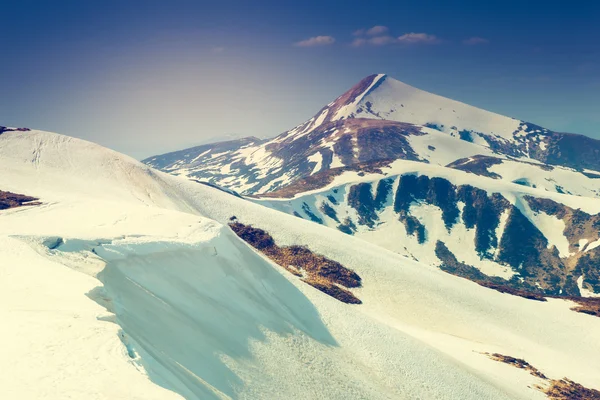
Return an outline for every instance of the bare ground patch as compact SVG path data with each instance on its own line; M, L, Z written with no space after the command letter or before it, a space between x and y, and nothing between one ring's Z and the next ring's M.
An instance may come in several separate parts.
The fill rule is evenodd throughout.
M546 394L549 399L556 400L600 400L600 391L594 389L590 389L565 377L558 380L549 378L539 370L524 360L517 358L496 353L483 353L493 360L505 363L513 366L517 368L526 370L532 375L546 381L547 385L536 385L535 388Z
M272 237L265 231L233 220L228 226L242 239L261 252L273 261L293 274L302 278L304 282L340 301L350 304L359 304L363 303L347 289L361 287L361 279L359 275L335 261L314 253L305 246L278 246Z
M25 206L32 206L39 205L42 203L37 202L38 198L10 192L0 191L0 210L8 209L13 208Z

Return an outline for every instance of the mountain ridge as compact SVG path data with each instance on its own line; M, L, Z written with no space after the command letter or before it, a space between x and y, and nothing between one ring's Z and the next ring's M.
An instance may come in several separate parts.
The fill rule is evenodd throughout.
M600 170L600 141L582 135L554 132L531 123L507 117L420 90L382 74L373 74L365 78L317 112L313 117L276 137L257 141L249 138L229 142L228 149L220 143L206 145L144 159L144 163L171 173L202 180L237 191L246 195L257 195L269 193L326 170L390 159L406 159L448 165L461 159L476 156L491 156L505 160L515 158L521 161L547 164L584 173ZM564 186L562 181L557 186Z

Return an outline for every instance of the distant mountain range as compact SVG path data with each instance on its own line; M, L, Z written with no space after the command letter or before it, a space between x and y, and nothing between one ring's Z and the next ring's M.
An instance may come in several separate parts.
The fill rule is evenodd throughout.
M519 177L509 171L507 179L520 180L525 184L540 185L551 191L568 191L573 180L582 181L578 175L599 178L600 174L592 171L600 170L600 141L580 135L553 132L534 124L499 115L417 89L382 74L367 76L345 93L324 107L308 121L269 140L249 138L205 145L153 157L143 160L146 164L168 172L204 180L248 195L269 193L290 185L297 181L332 169L362 165L361 169L387 161L402 159L453 167L477 173L490 174L485 166L495 165L494 169L509 170L516 166L515 162L543 163L558 167L565 178L553 185L544 180L532 183L529 176ZM484 161L479 157L477 164L465 161L473 156L486 156ZM581 188L573 188L576 194L589 194L576 192ZM587 185L596 188L600 185Z

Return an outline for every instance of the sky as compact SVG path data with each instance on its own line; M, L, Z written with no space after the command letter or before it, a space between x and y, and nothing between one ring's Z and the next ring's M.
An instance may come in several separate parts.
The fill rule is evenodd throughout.
M589 0L387 1L261 1L103 0L49 1L5 0L0 3L0 125L48 130L93 141L139 159L207 142L245 136L272 137L304 121L367 75L381 72L415 87L499 113L538 124L552 130L585 134L600 139L600 2Z

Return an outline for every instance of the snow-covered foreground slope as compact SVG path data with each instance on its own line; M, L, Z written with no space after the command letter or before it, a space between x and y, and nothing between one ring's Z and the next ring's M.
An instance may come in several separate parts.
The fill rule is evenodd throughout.
M526 359L554 379L566 376L589 387L599 388L600 364L600 319L571 311L569 303L558 299L543 303L499 293L410 260L352 236L252 203L219 190L155 171L127 157L89 143L46 132L5 132L0 137L0 189L38 197L43 205L0 211L0 315L5 322L0 350L0 389L7 398L92 398L98 399L167 398L368 398L372 399L425 398L470 399L545 398L532 384L542 382L525 372L488 359L482 352L496 352ZM357 306L345 305L307 285L259 255L223 225L234 215L241 221L267 230L280 245L301 244L354 270L362 277L363 287L353 291L364 303Z

